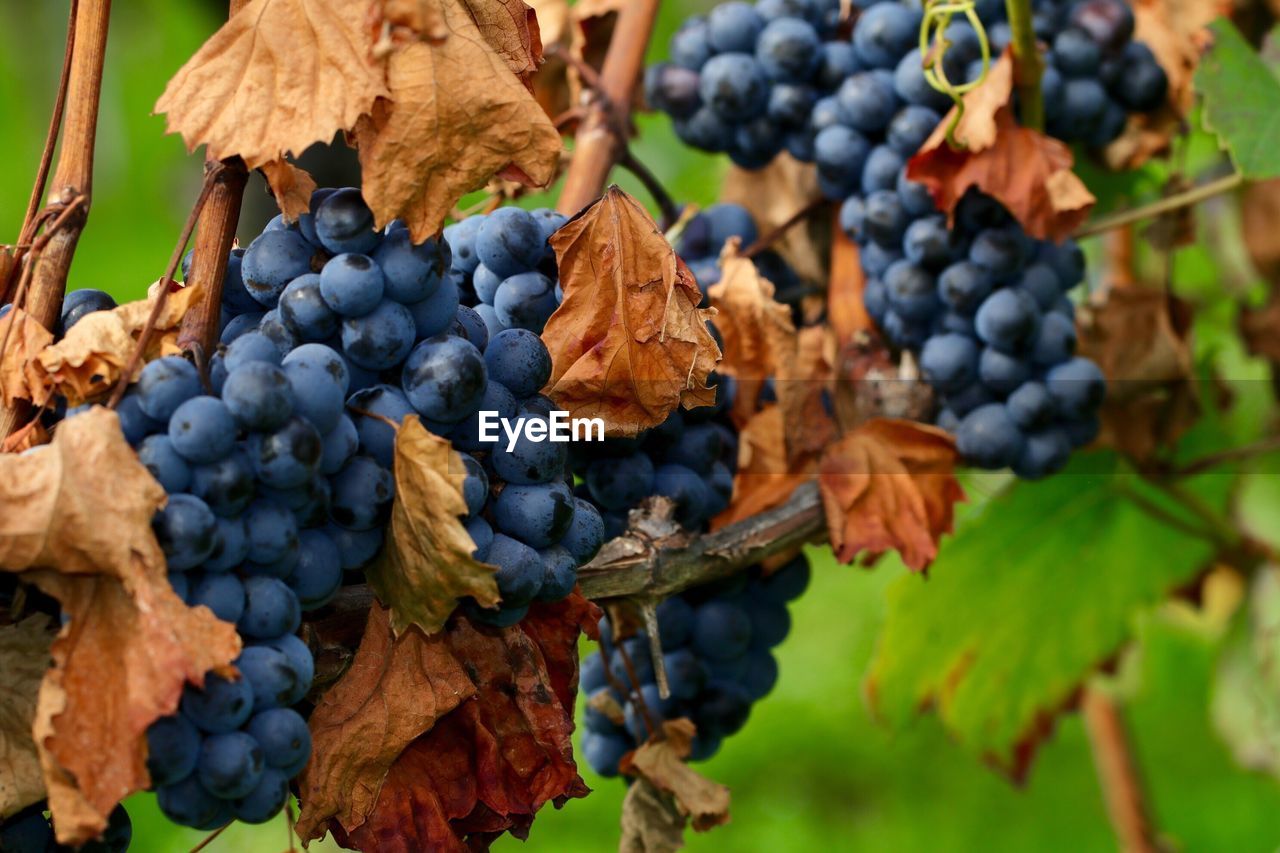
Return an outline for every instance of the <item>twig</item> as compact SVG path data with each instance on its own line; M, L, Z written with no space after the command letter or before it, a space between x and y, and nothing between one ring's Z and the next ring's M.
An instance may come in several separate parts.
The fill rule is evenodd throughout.
M1112 826L1122 849L1128 853L1156 853L1159 849L1145 803L1136 763L1133 756L1119 709L1113 699L1097 686L1085 686L1082 699L1082 710L1097 773Z
M170 288L173 283L173 275L179 264L202 211L222 170L221 164L213 164L206 172L201 192L189 215L161 280L146 323L143 327L138 340L125 366L108 403L108 407L114 409L122 398L154 332L156 323L166 304Z
M198 853L210 844L214 840L222 834L232 824L229 822L213 831L192 848L189 853Z
M660 697L665 700L670 698L670 690L662 647L660 628L656 610L656 602L650 599L643 602L640 607L641 614L644 620L655 677L655 682L659 690Z
M572 216L593 202L603 191L610 172L625 150L630 106L635 85L641 70L658 11L658 0L632 0L622 6L591 102L576 134L574 151L557 208L562 213Z
M1044 61L1040 54L1034 29L1032 8L1029 0L1006 0L1007 17L1012 34L1012 45L1015 64L1015 77L1019 100L1021 125L1036 130L1043 130L1045 121L1044 104L1040 85L1044 67Z
M52 238L78 210L85 198L81 196L72 201L31 245L19 284L13 298L14 308L23 308L25 297L44 248ZM0 352L7 350L10 335L14 324L12 322L6 327L5 336L0 342Z
M1073 234L1076 240L1092 236L1145 219L1152 218L1185 207L1197 204L1208 199L1231 191L1243 185L1245 181L1243 175L1237 172L1145 205L1106 216L1084 225Z
M827 200L823 198L816 198L811 200L792 214L784 221L759 238L749 246L741 252L741 256L745 258L752 258L769 248L786 234L793 227L827 205Z
M1180 477L1193 476L1228 462L1246 460L1251 458L1280 450L1280 436L1273 436L1254 443L1207 454L1189 462L1174 470L1174 475Z
M627 148L623 152L617 163L633 174L641 183L653 198L660 210L662 217L661 226L664 230L677 220L680 214L679 208L655 174Z
M601 89L601 82L600 73L593 67L561 44L554 44L546 52L546 56L558 58L577 72L582 79L583 85L588 89Z
M60 313L68 275L77 243L86 221L90 204L95 140L111 0L80 0L74 8L72 45L58 160L51 183L45 215L64 212L73 201L79 199L75 211L52 236L34 274L26 302L28 312L48 329L53 329ZM19 404L0 411L0 436L8 436L24 419L29 407Z
M207 361L217 341L224 279L231 249L234 240L248 174L242 159L235 157L221 162L213 161L206 163L206 169L216 164L220 167L199 220L187 284L199 288L196 298L183 319L177 342L179 346Z
M642 681L639 679L630 656L623 643L618 642L614 644L621 656L631 687L624 695L633 697L639 708L648 734L650 738L660 729L642 693Z

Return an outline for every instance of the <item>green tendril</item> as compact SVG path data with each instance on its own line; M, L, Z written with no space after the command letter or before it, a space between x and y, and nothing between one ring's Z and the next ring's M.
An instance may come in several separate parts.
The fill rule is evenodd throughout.
M965 110L963 95L978 87L987 78L991 63L990 45L983 25L977 14L974 0L927 0L919 37L919 47L922 58L923 75L931 87L952 99L956 109L946 129L946 141L954 150L965 147L953 136ZM962 83L953 83L947 76L943 60L952 43L945 37L945 31L956 14L963 14L978 37L982 59L982 70L977 79Z

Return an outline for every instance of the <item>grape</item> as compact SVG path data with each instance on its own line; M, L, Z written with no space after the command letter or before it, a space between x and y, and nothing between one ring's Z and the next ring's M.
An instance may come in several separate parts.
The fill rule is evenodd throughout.
M578 561L565 547L554 545L538 551L544 565L544 575L536 599L542 601L558 601L572 593L577 580L577 571Z
M915 219L904 231L902 242L906 258L915 264L931 271L944 269L953 256L950 233L946 226L944 218L939 215Z
M240 517L219 518L217 522L216 538L217 542L213 551L203 564L202 569L207 572L218 572L229 571L247 560L249 545L244 523Z
M561 482L533 485L508 484L498 495L494 504L494 519L500 531L519 540L536 549L548 547L562 538L568 530L573 518L575 504L569 488Z
M222 400L237 423L246 429L255 430L272 430L280 427L290 418L293 408L292 392L287 376L279 366L262 361L252 361L230 371L222 391Z
M698 474L690 469L680 465L664 464L655 469L653 480L653 492L671 499L676 505L675 518L683 527L696 529L710 516L709 509L713 499L710 488Z
M977 377L979 356L978 348L971 337L953 333L939 335L929 338L922 351L920 365L925 378L936 388L943 391L958 390L969 384Z
M489 497L489 487L488 478L482 465L470 455L463 453L462 458L465 470L465 477L463 485L463 494L468 516L477 515L484 507Z
M269 639L294 632L300 623L300 606L297 598L287 585L277 578L256 576L247 578L244 583L246 605L243 613L237 624L237 628L243 635L257 639Z
M925 106L911 105L899 111L892 119L887 129L886 140L889 147L902 157L911 157L924 145L941 120L941 115L936 111Z
M992 347L986 347L982 351L979 361L978 371L980 379L987 388L1001 395L1009 394L1031 378L1031 366L1019 357L1010 355Z
M694 714L694 721L700 735L709 735L715 737L721 737L733 734L742 728L750 712L751 699L743 688L731 682L714 680L707 685L700 697L699 705Z
M389 234L372 256L385 275L385 293L388 298L406 304L419 302L430 297L440 285L450 266L449 243L430 239L418 245L413 244L409 231L402 230Z
M846 189L853 189L859 181L870 147L865 138L854 129L837 124L820 131L814 139L814 160L821 174Z
M266 486L276 489L292 489L301 486L313 477L318 469L322 448L320 435L314 426L305 418L293 416L275 432L253 435L249 444L251 460L258 480Z
M211 555L216 544L217 520L206 504L196 497L182 493L170 494L168 502L154 517L152 526L171 571L181 571L194 568Z
M657 108L677 118L683 118L692 114L701 105L698 93L699 76L696 72L668 63L659 63L646 68L645 87L646 99L650 106Z
M415 326L415 336L418 340L436 336L448 330L456 314L460 304L458 285L451 279L444 279L429 298L406 306L413 318Z
M1117 49L1132 37L1135 23L1132 11L1121 0L1086 0L1072 7L1070 15L1070 23L1086 32L1098 44L1109 51Z
M910 221L898 195L894 191L880 190L871 193L866 197L863 210L862 231L865 238L887 249L894 250L903 244L906 230Z
M1075 324L1072 318L1055 312L1043 316L1031 345L1031 360L1038 365L1049 366L1069 360L1075 354L1076 342Z
M464 523L476 549L472 552L475 558L483 562L488 562L488 553L493 541L494 534L491 527L482 517L471 517Z
M204 732L221 733L234 731L247 720L253 706L253 694L250 686L245 679L231 680L211 673L206 675L203 688L187 685L184 689L181 701L181 711L187 718Z
M213 513L219 517L220 531L222 520L240 515L254 497L253 470L248 458L243 452L235 451L212 463L192 468L188 491L205 502Z
M881 2L866 10L859 16L852 41L859 58L866 66L878 68L894 68L898 62L917 42L921 16L920 12L894 2Z
M194 773L186 778L171 784L160 786L157 791L157 803L162 812L174 823L205 830L212 830L229 821L231 817L230 812L225 803L208 792Z
M714 110L705 105L686 119L676 121L675 128L678 136L687 143L695 147L710 151L724 151L732 145L733 131L732 126Z
M1072 449L1072 444L1066 432L1061 429L1050 429L1028 434L1020 455L1013 465L1014 473L1025 479L1038 479L1061 470L1068 460Z
M1007 467L1015 463L1023 449L1024 437L1002 404L990 403L978 407L963 417L957 433L957 446L963 457L984 468L997 469Z
M287 708L266 709L254 715L246 726L246 731L261 746L266 765L278 769L287 777L291 778L301 772L311 755L311 736L306 722L297 712Z
M188 463L175 449L169 435L151 435L142 440L137 449L139 460L168 493L182 492L189 487L192 477L192 472Z
M256 786L264 769L264 759L262 751L257 742L248 734L238 731L209 735L203 742L197 767L197 775L202 786L213 795L223 799L229 799L245 795Z
M724 661L739 657L747 651L751 640L751 619L740 607L727 601L713 601L698 608L695 618L692 642L694 650L702 657L716 661Z
M738 0L730 0L713 7L707 18L707 41L711 48L718 53L739 52L752 52L764 26L764 22L751 4Z
M236 435L236 423L227 407L220 399L210 396L198 396L184 402L176 409L169 422L168 435L173 450L191 463L197 464L212 463L228 455L234 446Z
M395 431L386 421L401 424L406 416L416 413L400 389L383 383L357 392L347 400L359 438L360 447L385 467L390 468L394 459Z
M430 420L448 423L456 423L476 412L483 398L487 379L486 361L478 349L466 340L451 336L438 336L422 342L414 348L403 369L402 380L405 396L416 411Z
M894 311L905 320L929 321L938 309L935 280L926 270L906 260L895 261L884 274L884 281L888 302Z
M511 419L517 417L518 407L516 399L506 387L498 382L490 381L485 387L484 394L477 411L458 423L450 432L450 437L455 447L465 451L474 451L488 449L504 441L501 427L490 432L498 437L482 441L479 436L479 412L496 412L499 419Z
M231 804L233 813L238 820L252 824L266 823L283 808L289 796L288 778L280 770L269 767L263 770L257 785L244 796L234 799Z
M864 193L871 194L877 191L896 192L898 177L905 164L903 157L887 145L878 145L870 151L862 171L861 188Z
M327 306L334 312L344 317L362 317L373 311L381 303L385 290L385 280L383 270L368 256L360 254L340 254L330 260L320 273L320 293Z
M545 346L535 333L523 329L508 329L493 337L484 353L484 360L489 378L504 385L516 396L522 398L538 392L549 380L552 368L551 358Z
M583 737L581 746L583 757L592 768L601 776L611 778L619 775L618 765L624 755L636 748L635 744L625 736L615 735L604 735L591 732L587 732Z
M248 556L252 562L263 565L269 565L281 560L297 548L298 542L296 521L287 508L271 501L259 500L252 504L246 512L244 518L249 549Z
M201 576L191 589L188 598L188 603L192 606L206 605L220 620L235 623L244 611L245 596L243 585L235 575L228 573L209 573Z
M768 100L768 82L761 67L750 54L740 53L721 53L708 60L701 70L700 95L702 101L722 119L733 122L745 121L765 111Z
M543 435L550 435L550 426L545 416L522 416L520 433L513 445L508 449L510 442L503 437L493 449L490 461L500 478L510 483L523 484L547 483L562 472L567 458L567 450L564 443L547 440L536 441L529 437L528 430L540 427Z
M1147 45L1139 42L1132 42L1125 46L1123 57L1124 69L1115 88L1115 96L1128 110L1136 112L1149 112L1157 109L1164 103L1168 92L1169 80Z
M391 474L371 458L357 455L349 461L333 479L331 518L339 526L353 530L370 530L385 523L389 516L395 488Z
M528 212L517 208L506 207L496 210L483 219L476 236L476 252L481 262L494 273L503 278L535 269L541 261L545 245L545 239L537 220Z
M816 69L820 58L820 37L812 25L798 18L784 17L769 22L760 33L754 45L756 59L767 75L775 81L795 83L802 83L809 79Z
M267 645L252 644L245 647L236 662L237 668L252 690L254 707L257 711L290 705L303 697L309 687L310 679L303 680L304 672L300 672L282 651Z
M946 111L951 103L949 97L932 86L925 77L922 54L917 46L904 55L895 67L893 77L894 91L903 102L928 108L932 111ZM942 59L949 80L955 80L962 76L963 66L958 64L959 56L949 49ZM919 149L917 148L902 152L906 156L912 155Z
M347 317L342 324L341 339L345 356L358 366L374 371L385 370L400 364L410 352L417 334L414 316L409 309L399 303L384 299L371 313L360 317Z
M162 786L170 784L188 776L195 768L201 746L201 736L195 726L183 715L176 714L156 720L146 731L148 752L147 769L155 786Z
M334 191L321 201L314 215L314 226L317 237L326 250L336 255L345 253L369 254L377 247L382 237L374 228L374 216L362 198L359 189L345 188Z
M583 499L575 497L572 519L559 544L569 551L579 564L585 564L593 558L604 543L604 524L599 512L594 505Z
M349 382L349 371L341 356L328 346L321 344L305 344L293 350L281 363L293 394L295 411L313 425L321 434L326 434L334 428L342 416Z
M532 601L540 589L544 572L542 560L534 549L511 537L499 533L494 535L486 561L498 567L495 579L505 607L520 607Z
M1082 419L1100 406L1106 392L1105 379L1097 365L1087 359L1075 357L1050 369L1045 376L1045 385L1059 413L1065 418L1073 420Z
M1095 76L1098 72L1102 57L1099 45L1084 30L1074 27L1068 27L1057 34L1053 44L1054 66L1068 77L1086 77Z
M473 308L466 306L460 306L456 309L454 322L450 328L450 334L468 341L480 351L484 352L487 346L489 337L488 329L483 319Z
M473 274L480 261L476 248L476 241L480 227L486 219L482 216L472 216L446 227L442 233L450 248L452 265L455 270L460 270L467 275Z
M314 678L314 661L310 651L305 643L296 636L291 633L268 641L265 644L284 654L286 662L296 675L296 679L300 693L290 699L287 704L295 704L308 690Z
M62 336L84 317L98 311L109 311L117 307L115 300L105 291L85 288L69 292L64 299L61 312L59 327L56 331L56 336Z
M642 498L652 493L655 471L653 463L647 455L638 453L619 459L602 460L587 467L585 480L593 500L607 510L625 510L639 502Z
M261 332L251 331L240 336L229 345L224 355L224 363L228 374L250 362L263 362L279 365L283 356L276 342Z
M1001 350L1012 351L1028 341L1035 332L1039 318L1034 299L1022 291L1005 288L996 291L983 301L975 316L975 323L978 336L989 345Z
M139 406L144 414L155 421L167 422L179 406L188 400L201 394L202 390L198 374L193 364L178 356L166 356L148 363L142 370L135 389Z
M245 289L252 298L266 308L274 308L287 284L300 276L312 272L317 253L315 247L298 233L285 230L265 231L253 241L245 251L242 261L241 273Z
M672 38L670 49L672 60L679 66L697 71L713 56L713 50L708 41L708 28L706 19L700 16L693 16L686 19Z

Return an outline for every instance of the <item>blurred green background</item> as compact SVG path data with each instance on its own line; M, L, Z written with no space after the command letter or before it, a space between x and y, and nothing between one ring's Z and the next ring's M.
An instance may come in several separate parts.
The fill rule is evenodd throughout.
M794 631L779 651L781 679L774 693L756 707L748 727L701 769L733 790L733 820L728 826L689 838L691 851L854 849L876 851L1105 850L1115 848L1080 717L1067 714L1042 749L1024 786L1016 786L952 744L935 719L924 715L904 731L891 731L871 719L860 685L884 616L886 587L906 571L890 558L871 571L837 566L827 549L813 551L814 579L809 592L792 607ZM199 185L201 165L150 111L168 78L219 23L222 3L131 0L115 3L103 95L92 213L72 270L71 287L104 287L121 300L138 298L160 274ZM1175 850L1265 851L1280 846L1280 789L1273 778L1240 769L1212 729L1208 711L1215 662L1227 627L1181 604L1138 615L1133 626L1140 640L1123 661L1119 682L1157 826ZM16 237L40 150L59 68L66 4L0 0L0 110L8 130L0 139L0 240ZM498 850L597 851L615 847L623 783L596 777L583 768L593 796L541 814L527 843L504 837ZM1202 349L1223 356L1234 377L1262 379L1266 369L1245 357L1232 337L1235 309L1221 298L1220 258L1200 247L1178 252L1177 284L1210 303L1197 329ZM635 150L679 200L703 204L714 201L725 163L678 146L664 117L641 118ZM137 851L190 850L204 835L168 825L148 795L130 801ZM234 826L210 844L207 851L285 850L286 828L283 818L264 827ZM251 187L241 234L251 236L273 212L259 181ZM655 53L681 18L711 4L700 2L665 3ZM1275 528L1280 489L1262 489L1251 510ZM351 157L330 157L319 171L322 182L342 180ZM1063 571L1105 570L1063 557ZM1143 542L1134 542L1122 559L1142 560ZM1122 198L1135 184L1102 194L1107 204ZM628 175L618 181L643 200L648 198ZM971 494L980 504L986 481L979 481ZM934 571L946 571L945 551Z

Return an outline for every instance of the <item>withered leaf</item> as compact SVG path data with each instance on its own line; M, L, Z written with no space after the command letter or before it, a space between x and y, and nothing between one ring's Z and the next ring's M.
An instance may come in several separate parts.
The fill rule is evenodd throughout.
M0 321L0 342L4 342L4 349L0 353L0 398L7 407L12 406L16 400L30 400L41 406L49 397L40 372L33 363L34 357L52 342L54 336L38 320L22 309L14 307Z
M737 238L732 238L720 256L721 279L707 290L717 312L716 324L723 341L723 357L717 371L741 380L761 380L777 375L794 355L796 348L796 332L789 307L775 300L775 285L762 276L752 260L739 255L741 247Z
M292 154L300 154L314 142L328 142L338 132L352 128L360 116L370 112L376 99L387 94L382 64L371 59L373 43L364 24L369 4L342 0L252 0L214 34L175 75L156 104L156 113L166 113L168 131L180 133L190 151L204 143L213 159L240 155L251 169Z
M294 222L302 214L309 212L311 196L317 186L315 181L307 171L283 159L278 159L264 164L261 169L275 198L278 206L287 222Z
M1241 227L1246 248L1257 271L1276 288L1280 288L1280 179L1247 184L1241 195Z
M784 151L761 170L747 170L737 166L730 167L721 184L721 201L739 204L749 210L763 235L782 225L821 196L815 165L797 160ZM820 282L826 280L833 220L831 204L805 218L804 222L791 226L772 246L803 281Z
M525 82L537 71L543 56L543 44L540 32L539 20L533 8L523 0L461 0L484 39L507 63L512 73Z
M545 54L544 60L530 81L535 96L545 112L552 118L560 117L581 101L583 89L579 62L598 71L602 66L604 57L612 37L618 13L629 0L580 0L571 6L567 0L528 0L536 13ZM560 128L565 134L576 131L576 120L566 117ZM636 100L642 99L642 87L636 87ZM570 63L566 55L579 61Z
M157 718L173 712L187 680L199 684L208 670L227 669L241 647L233 625L218 620L208 609L187 607L168 584L163 554L151 531L151 518L166 497L125 441L115 413L97 407L62 423L51 444L19 456L0 456L0 567L25 573L24 578L58 600L69 619L51 648L54 663L41 688L34 731L59 841L70 845L100 834L113 807L125 796L147 786L145 729Z
M309 719L314 751L300 782L303 808L297 827L301 838L319 837L330 819L352 829L362 824L376 803L387 772L408 745L477 690L442 633L429 637L413 627L396 637L392 631L389 610L376 602L370 612L363 637L350 666L339 682L323 695Z
M372 813L357 827L329 825L340 845L368 851L434 850L463 851L480 847L504 830L524 839L537 810L548 801L559 802L588 793L572 760L571 739L577 682L577 644L582 631L592 629L599 616L599 609L576 594L559 603L534 605L519 625L499 630L474 624L459 615L441 637L458 660L463 661L476 693L409 746L389 770Z
M689 818L695 830L706 831L729 820L730 791L727 787L708 779L690 768L686 762L696 730L692 722L684 718L666 721L662 724L663 734L662 739L652 739L624 757L620 765L623 773L643 778L659 790L672 794L680 814Z
M1135 459L1149 459L1158 449L1171 447L1198 419L1199 409L1190 339L1192 312L1190 305L1159 290L1137 287L1111 288L1103 299L1089 302L1078 315L1079 353L1097 362L1107 379L1107 395L1100 413L1102 424L1100 444L1116 448Z
M124 304L111 311L92 312L74 325L61 341L47 347L39 353L33 367L46 387L64 395L73 406L113 388L130 359L153 307L154 294L147 299ZM148 349L129 381L136 381L147 360L172 353L172 338L164 334L178 327L197 291L196 287L180 287L170 292L155 325L157 333L151 336Z
M767 404L747 421L739 434L739 456L730 506L712 521L712 529L718 529L784 504L798 486L812 479L817 470L816 459L801 459L795 467L788 462L783 411L777 404Z
M394 29L406 29L414 36L437 42L447 37L447 31L444 25L441 8L434 0L378 0L374 4L373 13L370 17L370 28L375 38L379 37L385 24Z
M485 608L500 602L493 568L472 557L475 545L459 518L466 515L466 504L461 491L466 472L460 456L448 441L429 432L416 416L406 418L397 432L394 469L396 493L382 556L365 573L378 598L391 606L390 621L396 634L415 624L429 635L441 629L461 598L470 596Z
M879 418L864 423L827 449L821 461L819 484L833 548L841 562L850 562L862 551L873 557L890 550L897 550L906 566L920 571L936 557L941 536L952 531L954 504L965 496L953 473L958 457L952 437L942 429L910 421Z
M697 307L702 297L695 280L643 207L617 187L610 187L603 197L564 225L552 238L565 299L546 325L543 336L553 359L553 370L546 394L573 417L601 417L610 436L629 436L662 423L675 408L713 404L715 391L707 386L707 378L721 354L705 323L715 312Z
M362 165L364 194L380 227L398 216L406 221L416 242L438 232L448 213L464 194L480 187L498 172L531 185L544 186L553 178L561 150L560 136L520 78L513 73L508 60L515 50L507 31L487 12L478 23L470 4L461 0L439 0L440 11L448 36L437 42L414 41L397 48L388 59L387 76L391 96L358 123L355 135ZM508 0L501 15L512 15L520 0ZM501 37L496 45L485 39Z
M1085 220L1096 199L1071 170L1074 160L1070 147L1037 131L1020 126L1014 117L1011 101L1013 86L1013 64L1009 50L993 65L986 81L963 97L966 108L953 135L964 147L962 151L951 148L945 134L956 109L952 110L908 164L907 174L910 179L927 185L937 205L953 223L956 205L969 189L975 187L999 200L1034 238L1062 241Z
M837 220L832 227L831 269L828 282L826 305L828 321L840 349L850 343L855 335L872 330L875 326L865 306L864 297L866 278L861 264L859 246L842 230Z
M836 425L828 411L826 400L834 380L835 338L826 326L806 326L797 334L795 350L787 360L780 364L775 386L783 421L788 463L793 468L799 468L805 461L815 459L837 434Z
M622 805L621 826L622 835L619 845L619 853L672 853L685 847L683 835L687 820L677 809L673 796L658 790L653 784L642 778L635 781L629 786Z
M50 647L54 634L48 615L34 614L17 623L0 627L0 670L4 675L4 688L0 692L0 821L44 797L45 787L32 729L40 684L51 662Z

